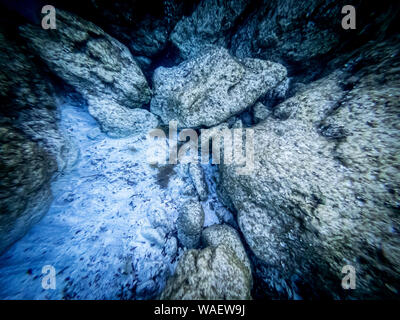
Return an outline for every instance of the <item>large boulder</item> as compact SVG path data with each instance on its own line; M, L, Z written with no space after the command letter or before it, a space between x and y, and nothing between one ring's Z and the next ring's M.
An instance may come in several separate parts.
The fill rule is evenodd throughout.
M259 2L247 16L247 19L236 28L229 47L232 53L239 57L254 57L279 62L285 65L288 69L290 74L309 79L315 78L327 69L327 62L334 57L358 47L364 42L393 31L399 12L399 7L394 3L389 1L381 3L358 0L350 2L343 0L338 1L330 0L313 0L305 2L294 0L285 1L275 0L265 0ZM341 24L343 17L342 8L350 4L356 8L356 30L344 30ZM333 69L343 64L342 59Z
M216 247L209 247L202 250L189 250L185 252L179 262L174 275L169 279L165 288L160 297L162 299L181 300L179 299L194 300L247 299L251 299L250 291L251 289L251 274L231 248L223 244Z
M209 0L201 1L191 16L182 18L176 25L170 37L174 45L178 47L183 58L187 58L196 54L208 45L221 46L225 45L226 40L226 36L229 30L234 27L236 22L247 6L248 2L244 0L234 1Z
M224 244L232 249L243 264L248 270L250 274L251 271L250 263L245 250L238 233L235 229L227 225L219 225L215 224L204 229L202 233L201 239L202 243L205 247L216 247L222 244Z
M26 25L20 27L22 35L27 41L29 46L45 61L53 72L75 88L85 96L95 96L99 98L111 98L121 105L132 108L141 106L149 101L151 93L143 74L127 48L94 24L65 11L57 10L57 30L43 30L40 26Z
M221 190L224 197L237 211L238 224L248 244L265 269L271 285L279 292L279 277L289 281L297 277L299 288L309 287L307 295L327 295L335 297L394 297L399 293L400 274L398 197L400 190L400 170L398 165L400 146L400 132L398 124L398 103L400 96L400 77L398 70L400 63L395 53L399 50L399 37L378 46L372 43L356 52L344 69L340 70L305 87L294 96L275 108L271 117L254 127L254 139L255 153L254 170L249 175L239 175L234 166L221 165ZM356 290L345 291L341 288L342 268L347 264L355 267L357 278ZM279 274L275 279L271 274Z
M70 158L70 154L73 149L60 132L57 123L58 115L55 101L53 97L53 88L30 56L29 52L25 46L17 43L14 39L6 36L10 32L1 28L0 33L0 97L1 101L0 112L0 254L21 237L45 214L52 200L50 182L54 173L66 167Z
M90 114L99 122L101 129L111 137L116 138L127 136L134 134L145 134L150 130L156 128L158 124L157 118L150 112L144 109L138 108L131 109L120 105L111 100L104 100L93 98L88 99L89 105L88 109Z
M299 62L316 57L321 57L339 44L340 39L341 17L342 19L340 3L333 5L333 1L319 0L313 0L305 3L292 0L283 2L275 0L267 2L261 3L262 10L259 6L255 13L244 24L240 26L236 34L232 39L232 50L240 56L251 56L258 51L262 54L274 58L280 58L294 62ZM303 22L307 18L307 23ZM333 23L336 18L337 23Z
M27 137L21 132L11 127L1 126L0 129L0 193L1 197L0 206L0 253L7 249L10 245L23 236L47 211L52 199L50 187L50 181L53 174L57 168L54 157L46 152L43 148Z
M212 48L197 56L182 63L178 66L170 68L159 67L154 74L153 79L155 94L151 102L151 111L160 116L163 122L167 124L170 120L177 120L179 126L188 127L214 126L241 112L253 104L261 97L272 91L286 80L286 69L279 64L257 59L247 59L239 60L230 55L227 50L220 48Z
M94 99L96 105L88 110L94 112L94 116L104 128L111 128L110 117L99 116L99 112L103 115L112 112L126 118L126 122L135 117L138 112L130 112L128 108L141 107L150 101L151 91L143 74L127 48L94 24L65 11L57 10L57 30L43 30L40 26L26 25L20 27L22 36L26 39L30 48L40 56L53 72L78 91L89 101L89 107ZM122 131L127 132L129 130L120 130L119 120L114 126L118 129L112 134L119 135ZM140 119L131 122L130 126L134 126ZM105 123L100 122L105 119Z

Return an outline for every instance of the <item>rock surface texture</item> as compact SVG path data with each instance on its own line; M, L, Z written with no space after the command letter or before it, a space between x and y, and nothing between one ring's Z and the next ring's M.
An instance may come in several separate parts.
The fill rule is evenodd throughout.
M395 1L271 0L185 0L127 1L82 0L78 2L53 0L56 11L56 29L42 29L40 1L0 1L0 263L0 299L369 299L398 298L400 291L400 39L398 26L400 7ZM55 266L57 279L56 290L45 290L41 285L44 265ZM356 9L356 29L342 28L343 6L351 4ZM346 290L345 266L355 271L355 289ZM223 150L234 128L234 142L246 141ZM171 121L177 121L177 130L167 130ZM228 161L228 151L234 150L234 163ZM145 134L158 127L158 137ZM178 148L178 163L172 163ZM218 138L223 138L224 145L217 145Z
M286 78L286 70L282 65L257 59L247 59L239 60L229 54L227 50L220 48L215 48L184 62L178 66L170 68L158 68L155 72L153 78L153 85L155 89L155 94L151 102L151 112L160 116L165 125L172 120L177 120L179 126L188 127L214 126L243 111L256 102L259 98L278 87Z
M102 100L95 98L88 99L89 105L88 109L90 114L99 122L101 129L111 137L115 138L128 136L134 134L142 134L146 133L150 130L156 128L158 125L158 120L154 115L145 109L137 108L131 109L120 105L111 100Z
M179 262L176 270L174 276L170 278L160 298L174 300L181 299L188 300L192 299L197 300L208 300L231 299L239 300L246 299L250 299L251 281L251 275L246 267L238 258L232 249L225 245L221 245L214 248L212 246L202 250L190 250L186 252Z
M189 173L200 199L202 201L206 200L208 196L208 189L207 184L206 184L204 175L203 170L200 164L196 163L190 163L189 166Z
M204 223L204 213L201 204L196 200L192 200L187 202L183 205L178 218L177 222L178 226L178 238L185 247L189 248L195 248L199 246L201 233Z
M46 212L52 199L50 188L50 182L53 175L58 169L63 169L66 165L66 155L70 149L69 144L60 132L57 123L58 113L53 95L53 88L41 71L36 65L25 47L16 48L16 42L7 36L7 30L1 28L0 33L0 97L1 101L0 120L0 253L25 234Z
M339 67L345 62L340 58L335 65L327 68L326 63L335 56L339 56L345 52L357 47L368 38L376 38L391 29L396 18L399 13L399 6L389 1L385 1L379 4L368 1L353 1L351 5L356 8L356 30L344 30L340 24L344 16L341 12L343 7L350 4L346 1L316 0L301 2L294 0L285 1L273 0L274 1L264 0L256 4L244 23L239 25L231 39L230 48L233 54L239 57L255 57L279 62L285 65L293 76L303 79L312 79L329 70Z
M82 12L84 10L91 14L91 18L96 25L98 25L108 33L126 45L135 57L145 57L149 59L153 58L161 53L166 48L169 36L175 25L182 17L185 12L190 12L191 8L194 4L189 1L181 0L157 0L149 2L145 2L136 0L118 1L88 0L82 0L81 4L78 8L72 3L63 4L66 11L72 11L77 14L83 16Z
M152 129L156 123L156 118L143 109L139 111L132 108L141 107L150 101L151 92L143 73L127 48L94 24L62 10L57 10L57 17L58 28L54 30L44 30L38 26L27 25L21 27L22 34L27 40L30 47L40 56L53 72L83 95L89 101L89 111L99 122L104 130L112 136L122 136L134 131L135 124L141 123L139 128Z
M395 53L400 49L397 37L374 49L375 44L368 45L357 52L349 63L360 60L360 56L369 63L354 73L347 70L338 71L311 84L275 108L273 118L269 118L255 127L255 169L251 175L239 176L231 166L222 165L221 187L238 212L238 223L247 242L256 256L272 270L279 270L284 278L289 279L295 274L305 282L324 293L331 292L333 297L339 297L344 294L340 287L341 270L344 265L353 265L357 271L357 290L353 294L358 297L373 297L377 292L389 296L397 295L391 284L399 282L399 261L398 248L400 241L398 234L399 218L397 214L400 172L397 165L400 133L397 122L400 81L398 70L400 63Z
M243 12L248 4L246 0L232 1L212 0L210 1L201 1L191 16L185 17L177 23L170 37L172 42L179 48L182 57L187 58L194 55L203 50L205 46L219 46L224 45L226 41L225 37L226 33L230 30Z
M203 230L201 238L202 244L206 247L210 246L215 247L224 244L232 249L236 255L248 270L251 274L251 269L249 260L238 233L235 229L227 225L221 225L215 224Z

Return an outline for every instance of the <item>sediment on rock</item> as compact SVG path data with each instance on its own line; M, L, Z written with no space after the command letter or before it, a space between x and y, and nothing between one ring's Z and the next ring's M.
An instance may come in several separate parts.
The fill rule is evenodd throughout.
M73 148L60 130L57 121L59 117L54 96L54 90L48 79L32 58L26 46L17 46L17 41L6 34L10 31L2 27L0 31L0 97L1 101L0 116L0 212L0 253L22 237L31 227L41 219L46 212L52 199L50 184L53 174L66 168L70 160L69 154Z
M250 293L251 287L251 274L242 262L238 258L231 248L223 244L214 248L210 247L200 250L190 250L185 253L179 262L174 275L169 279L165 289L161 294L160 299L170 299L174 300L179 299L210 300L231 299L242 300L251 299Z
M157 68L153 77L154 98L152 98L150 110L161 118L165 125L172 120L177 120L179 126L194 128L205 126L210 127L217 125L231 117L242 112L256 102L259 98L276 89L282 81L286 81L286 69L279 64L257 59L244 59L240 60L230 55L226 49L220 48L212 48L193 58L184 62L178 66L170 68Z
M340 285L340 269L348 264L354 265L362 277L357 282L357 292L351 293L358 297L374 297L378 292L388 297L395 293L382 282L376 280L376 275L390 283L397 283L399 264L393 249L385 250L399 246L399 240L392 228L400 222L395 214L397 189L392 183L400 178L394 155L399 148L399 132L395 123L400 79L395 71L400 63L393 53L399 49L392 39L378 49L371 44L364 47L363 55L375 61L349 77L346 70L338 71L309 85L296 95L276 107L273 112L273 116L255 126L255 169L250 175L239 175L231 165L221 165L221 190L237 211L240 229L253 252L270 270L279 270L280 276L289 279L294 273L310 286L337 298L343 295ZM372 252L380 252L386 257L384 262ZM351 82L352 86L342 85L347 82ZM388 80L380 82L381 76ZM318 270L317 275L310 270ZM378 67L381 73L377 77Z

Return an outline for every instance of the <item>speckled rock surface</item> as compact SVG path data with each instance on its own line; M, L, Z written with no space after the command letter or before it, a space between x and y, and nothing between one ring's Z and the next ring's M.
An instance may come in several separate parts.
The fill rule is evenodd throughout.
M178 120L178 125L189 127L214 126L245 109L255 103L257 99L278 87L280 83L286 79L286 69L279 64L257 59L247 59L239 60L233 57L224 48L208 49L202 54L184 62L177 67L167 68L160 67L154 72L153 85L155 89L155 94L151 102L151 112L160 116L163 122L167 124L171 120Z
M368 38L373 39L387 32L393 28L399 12L399 6L390 1L381 3L358 0L349 3L344 0L337 1L331 0L313 0L305 2L293 0L286 1L272 0L265 0L256 4L253 10L245 21L239 25L230 41L230 49L233 54L239 57L254 57L279 62L287 67L291 75L311 79L327 70L332 70L343 65L344 60L339 59L338 63L330 68L325 64L335 56L340 57L343 52L354 49L354 45L358 46ZM345 15L341 13L342 7L350 4L356 8L356 30L343 30L341 24L342 19Z
M177 222L178 234L178 238L183 245L187 248L195 248L199 246L201 233L204 223L204 212L200 203L198 200L190 200L183 204L182 208L180 210L179 216Z
M111 100L102 100L94 98L88 99L89 105L89 113L99 122L101 129L111 137L115 138L128 136L134 134L145 134L149 131L157 127L158 121L154 115L145 109L137 108L131 109L120 105Z
M243 12L248 4L246 0L230 1L210 0L212 1L201 1L191 16L182 18L175 27L170 37L172 42L179 48L181 56L185 58L195 55L207 46L220 46L225 44L225 37L229 29L234 26L236 21Z
M21 27L22 34L27 40L28 44L48 65L52 70L80 92L86 96L91 96L111 98L121 105L132 108L141 106L149 101L150 93L146 80L138 66L127 48L95 25L79 17L58 9L57 14L57 29L49 31L37 26L27 25Z
M267 119L272 113L271 109L266 106L260 102L257 102L253 107L253 115L256 122Z
M192 6L191 2L183 0L157 0L149 2L138 1L136 0L120 1L86 0L85 5L88 11L92 13L91 18L93 17L95 23L102 27L105 31L123 43L130 49L134 56L145 57L150 58L160 53L165 48L170 33L177 22L181 19L184 12L188 10ZM77 14L83 16L81 6L77 6L72 3L68 3L65 8L72 10Z
M45 213L52 199L50 188L50 181L55 172L67 166L68 159L67 155L72 148L59 130L57 122L58 113L53 95L53 88L41 71L35 64L24 46L16 47L15 39L6 36L7 32L0 28L0 97L1 101L0 114L0 246L0 254L13 243L24 235Z
M189 173L200 199L202 201L206 200L208 196L208 190L207 185L205 181L203 169L199 163L190 163L189 166Z
M169 279L165 288L160 297L162 299L170 299L174 300L179 299L209 300L230 299L251 299L250 291L251 287L251 275L247 269L230 248L224 245L213 248L211 247L201 250L188 250L182 257L177 266L174 276Z
M294 1L266 0L193 0L120 1L82 0L78 2L55 1L57 30L41 29L41 1L0 1L0 273L0 299L157 299L243 299L398 298L400 291L399 148L400 49L397 23L400 7L395 1L329 0ZM217 142L203 148L213 151L214 158L199 164L167 164L154 160L182 141L146 140L146 131L158 127L166 133L169 120L177 120L180 128L192 127L201 138L225 135L218 129L254 129L255 169L245 172L238 165L216 164ZM349 3L356 8L356 30L343 30L341 8ZM51 264L56 269L57 287L46 291L41 285L43 266ZM356 273L356 289L344 291L342 267L352 265ZM236 145L234 151L244 151L251 158L246 148Z
M204 229L202 233L201 239L202 243L205 247L211 246L212 247L216 247L221 244L224 244L229 247L234 251L236 255L239 259L248 269L248 270L251 275L251 269L249 260L238 233L235 229L227 225L218 225L216 224L211 226Z
M398 49L398 37L378 47L373 43L363 48L350 60L349 65L357 71L349 78L346 70L338 71L311 84L274 109L274 118L270 118L255 127L255 169L251 175L237 175L231 166L222 166L221 188L237 210L240 229L253 252L267 267L269 274L278 269L283 279L289 279L295 274L318 293L323 293L335 297L347 295L361 297L375 297L378 291L381 296L395 296L398 289L400 267L396 249L399 245L398 189L400 174L397 164L398 160L400 131L397 122L400 81L398 71L399 61L395 53ZM345 293L340 286L342 266L352 264L357 270L357 290ZM369 65L359 68L354 65L356 60L363 66L361 59L369 60Z
M22 35L26 38L29 46L40 56L50 69L84 96L89 102L95 100L95 104L91 109L95 114L96 119L106 121L100 124L112 135L118 136L123 132L127 133L127 128L120 130L121 122L117 118L114 126L110 123L113 115L107 113L119 114L119 119L124 116L125 122L144 112L129 112L125 108L141 107L150 101L151 91L141 70L126 47L110 36L94 24L67 12L58 9L57 14L57 30L43 30L39 26L27 25L20 27ZM131 126L137 124L141 119L131 122ZM111 132L111 128L116 128L116 132Z

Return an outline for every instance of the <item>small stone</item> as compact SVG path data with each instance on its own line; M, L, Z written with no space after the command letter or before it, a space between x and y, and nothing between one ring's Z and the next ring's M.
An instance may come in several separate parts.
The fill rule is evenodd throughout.
M187 250L179 262L174 275L169 279L165 288L160 297L163 300L167 299L176 300L204 300L236 299L240 300L251 299L250 293L252 280L251 275L248 270L238 258L231 248L223 244L216 247L209 247L202 250Z
M179 216L177 221L178 237L181 243L187 248L195 248L199 246L201 233L204 223L204 212L201 205L199 201L193 200L188 200L183 206L180 210Z

